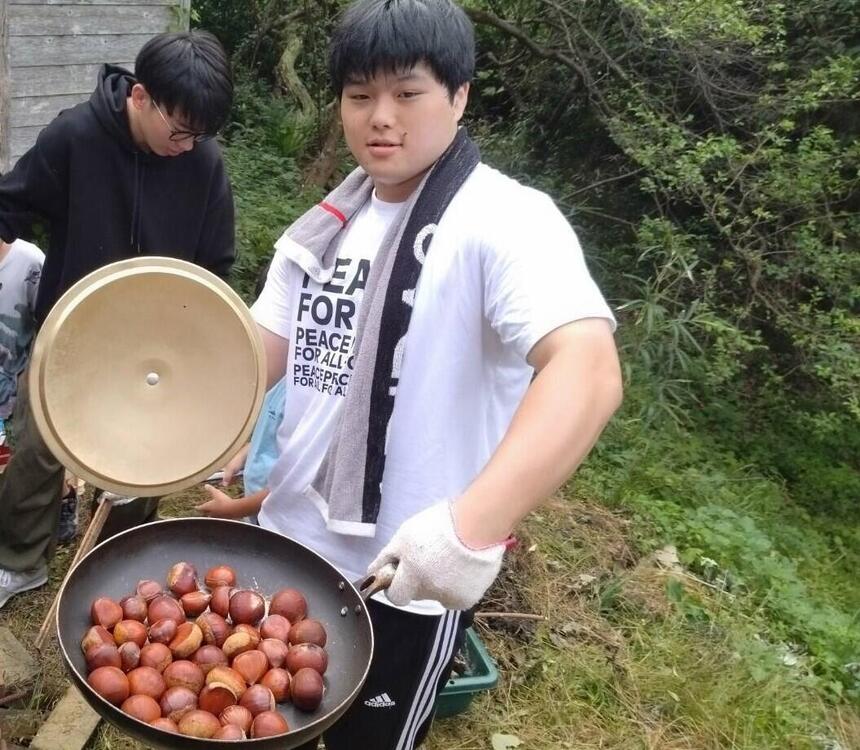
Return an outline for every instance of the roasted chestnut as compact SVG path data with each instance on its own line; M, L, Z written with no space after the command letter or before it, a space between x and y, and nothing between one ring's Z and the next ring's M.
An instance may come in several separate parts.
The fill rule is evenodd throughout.
M176 722L168 718L161 717L149 723L150 725L160 730L175 733L179 732Z
M94 625L98 625L110 630L123 618L123 610L117 602L107 597L99 597L91 604L91 618Z
M294 675L300 670L304 668L310 668L316 671L321 675L325 673L328 665L328 655L325 649L315 644L307 643L301 643L289 647L285 660L285 667Z
M181 604L175 599L167 595L163 594L155 597L149 604L148 615L150 622L155 623L163 619L171 619L180 624L186 621L186 616Z
M250 624L242 623L237 625L236 625L233 631L235 633L246 633L250 635L255 648L261 642L262 638L258 629Z
M307 614L307 603L302 593L293 588L287 588L278 592L272 597L269 608L269 615L278 614L283 616L293 624L304 618Z
M217 666L210 670L205 679L207 685L212 686L220 685L229 689L239 700L246 690L247 685L243 677L235 670L229 667Z
M240 727L233 725L224 725L213 735L212 739L221 740L230 740L232 741L243 740L247 738L246 734Z
M196 623L202 631L204 643L220 647L221 649L227 637L231 634L231 629L224 617L214 612L205 612L197 618Z
M195 617L201 615L207 608L211 599L211 595L203 591L193 591L180 597L180 602L186 615L190 617Z
M206 711L195 709L183 715L179 721L178 724L180 734L207 739L212 738L221 727L221 725L216 716Z
M254 591L248 590L238 590L230 597L229 604L229 614L230 618L234 624L248 624L255 625L261 620L265 613L265 601L261 595Z
M166 683L161 673L152 667L143 666L135 669L128 673L129 690L131 695L148 695L156 700L160 699L167 688Z
M88 672L104 666L111 666L121 668L122 664L121 658L118 649L114 644L100 643L96 643L87 650L85 656Z
M287 643L290 629L290 623L288 619L281 615L274 614L267 617L263 620L260 626L260 634L262 639L273 638Z
M248 709L238 705L227 707L220 715L219 719L224 726L231 725L237 726L246 733L249 732L254 718Z
M205 675L216 666L229 666L229 661L221 649L213 645L203 645L190 657L193 662L199 666Z
M147 603L159 595L163 593L163 588L159 582L152 580L142 580L137 583L136 591L137 595L141 596Z
M309 643L313 643L321 647L326 646L327 636L324 626L318 621L313 619L303 619L291 627L288 636L288 641L290 644Z
M259 738L279 735L289 731L289 726L285 718L277 712L273 711L265 711L257 715L252 723L251 734L251 738Z
M102 626L92 626L87 631L81 642L81 647L84 654L94 645L101 643L116 645L113 636L107 629Z
M117 706L121 705L128 697L130 693L128 677L119 668L111 666L104 666L94 670L88 675L87 682L94 691L106 700Z
M129 641L136 643L141 649L147 640L147 631L146 627L142 622L135 620L122 620L115 625L113 632L115 642L119 646Z
M250 633L239 631L232 634L225 640L222 649L229 660L231 660L240 653L255 649L259 641L255 641Z
M195 696L201 690L205 682L205 676L201 668L196 664L187 660L174 661L165 668L163 674L165 682L168 687L184 687L194 692Z
M287 645L282 640L271 638L267 638L257 646L257 650L265 654L270 668L276 668L284 665L288 649Z
M236 583L236 573L231 567L224 565L220 565L211 568L206 572L204 580L207 588L214 589L220 586L225 586L233 587Z
M248 709L254 717L265 711L275 711L275 700L271 690L263 685L250 685L239 700L239 705Z
M147 618L147 604L145 599L139 595L131 595L122 599L119 603L123 613L123 619L132 620L136 620L143 623Z
M142 649L133 641L127 641L117 648L121 659L121 669L127 673L140 666L140 657Z
M148 632L149 640L154 643L169 644L175 636L178 629L178 622L173 619L161 619L150 625Z
M155 668L159 673L163 673L173 660L172 654L169 648L165 645L161 643L148 643L140 650L140 665Z
M237 700L233 692L223 685L218 684L213 686L206 685L201 691L198 698L198 707L217 716L228 707L236 704Z
M183 561L173 565L168 572L167 577L167 584L170 591L178 597L182 596L198 589L197 576L196 570L192 564Z
M161 711L163 716L177 723L184 715L197 707L197 694L188 688L179 686L174 686L167 689L162 696L160 702Z
M268 660L265 654L258 650L251 650L239 654L232 661L232 668L240 674L250 686L259 681L269 668Z
M266 672L266 673L260 681L260 684L270 689L275 699L278 703L288 700L290 696L291 675L287 670L280 668L273 668Z
M324 685L322 677L318 671L308 668L303 668L293 675L290 686L292 703L298 708L305 711L315 710L321 703L324 691Z
M161 718L161 709L159 703L149 695L139 694L132 695L123 702L120 709L127 714L137 719L146 723L151 723L160 718Z
M211 611L225 618L229 615L229 602L234 589L229 586L219 586L212 591L212 597L209 605Z
M183 659L193 654L201 645L203 640L202 631L195 623L190 622L186 622L179 625L176 634L170 643L169 647L175 659Z

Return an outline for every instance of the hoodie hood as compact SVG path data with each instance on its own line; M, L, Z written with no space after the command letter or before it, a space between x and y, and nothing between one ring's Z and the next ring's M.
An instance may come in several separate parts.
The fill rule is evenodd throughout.
M130 71L114 65L104 64L99 73L97 86L90 98L90 103L100 124L117 140L127 149L133 151L140 151L133 139L130 131L127 113L127 98L136 80Z

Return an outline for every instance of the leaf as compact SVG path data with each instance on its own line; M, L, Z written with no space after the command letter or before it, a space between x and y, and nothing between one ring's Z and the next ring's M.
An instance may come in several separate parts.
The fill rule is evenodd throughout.
M492 736L491 741L493 750L508 750L519 747L524 743L516 736L507 734L495 733Z

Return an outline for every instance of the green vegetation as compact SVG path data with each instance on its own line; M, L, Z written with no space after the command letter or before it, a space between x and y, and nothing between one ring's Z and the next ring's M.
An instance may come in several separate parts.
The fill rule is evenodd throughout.
M522 548L486 608L544 614L547 622L529 625L488 618L480 629L501 664L504 684L464 720L441 722L429 744L434 748L484 748L496 732L514 734L528 747L847 748L860 745L860 526L860 407L860 332L856 315L860 291L858 101L857 7L838 0L793 4L621 0L594 4L528 0L468 4L479 33L480 59L469 124L488 162L552 194L581 234L593 271L618 308L628 399L592 456L556 503L528 523ZM284 223L318 197L320 190L300 188L326 136L326 118L309 122L278 68L279 50L298 36L304 44L294 69L320 107L328 100L319 62L328 28L340 3L324 3L311 20L300 5L268 2L230 29L239 66L251 65L255 86L243 88L241 111L227 149L238 195L250 196L239 210L242 248L238 285L246 293ZM677 550L679 562L665 571L652 555L669 544ZM221 3L209 1L209 26L218 28ZM277 19L279 11L293 20L261 27L255 18ZM580 590L575 583L581 573L596 579ZM595 536L593 518L606 523Z
M484 702L469 724L443 723L439 747L485 747L492 730L516 734L533 747L849 747L858 743L856 706L860 699L860 535L858 505L860 494L860 333L856 313L860 294L858 101L857 6L837 0L793 4L619 0L603 3L502 0L468 5L478 30L480 59L469 124L488 162L552 194L582 235L592 270L618 307L628 402L554 510L531 522L526 533L538 549L505 585L519 592L522 610L546 614L548 623L515 634L490 618L483 631L503 663L506 687ZM239 218L244 252L238 283L245 292L283 223L269 221L304 209L319 193L298 188L325 136L324 117L313 130L300 115L295 92L278 73L279 50L298 36L305 46L294 67L317 103L328 99L319 61L338 2L324 3L311 20L304 5L268 2L229 29L240 67L251 64L258 86L277 92L270 98L243 88L251 112L227 149L238 193L254 190ZM584 537L574 545L582 503L607 508L623 532L608 554ZM578 593L572 609L546 592L581 573L596 573L597 589ZM582 618L609 632L614 652L601 640L585 645L578 629L558 630ZM677 548L680 568L659 577L650 554L670 544ZM209 26L225 22L220 2L209 1ZM268 174L262 158L280 160L284 167Z
M581 235L591 269L618 310L627 402L577 476L525 525L502 576L481 607L486 613L536 613L543 621L490 615L478 620L479 632L500 664L502 683L462 717L435 725L427 750L485 750L495 734L514 735L528 750L599 748L841 750L860 747L860 321L860 96L860 5L846 0L801 0L791 4L744 0L606 0L473 0L467 4L478 29L480 57L468 124L489 163L552 194ZM199 0L194 21L217 32L231 48L241 81L236 112L224 142L238 207L239 258L234 284L248 301L279 233L349 167L343 148L325 151L332 124L323 62L327 32L341 2L248 1ZM48 591L14 599L0 615L18 633L34 630ZM45 709L59 697L63 680L49 672L33 703ZM138 747L105 727L91 745L98 749ZM171 503L171 513L190 514L193 498L184 495ZM325 155L337 157L312 180ZM69 557L55 561L54 581Z

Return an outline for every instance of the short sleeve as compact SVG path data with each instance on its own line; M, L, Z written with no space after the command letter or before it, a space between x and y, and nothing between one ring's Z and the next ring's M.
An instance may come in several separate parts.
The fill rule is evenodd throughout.
M251 307L252 314L257 323L266 329L285 339L290 339L292 327L291 313L293 304L291 279L298 269L286 256L282 249L276 249L268 272L263 290L255 303Z
M512 347L525 359L538 341L553 330L568 323L587 318L605 318L615 327L614 317L601 292L589 273L579 241L573 229L555 205L546 195L527 188L519 188L522 193L511 210L504 210L484 246L484 286L486 315L503 342Z
M41 278L42 266L42 262L33 262L28 267L26 279L26 286L27 304L31 313L35 314L35 310L39 284Z

